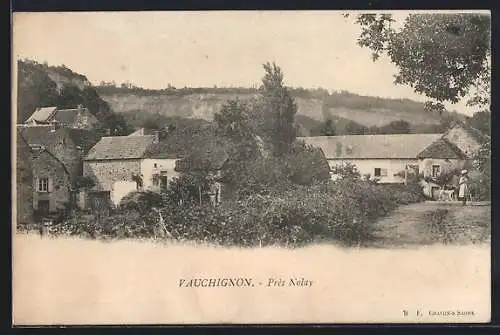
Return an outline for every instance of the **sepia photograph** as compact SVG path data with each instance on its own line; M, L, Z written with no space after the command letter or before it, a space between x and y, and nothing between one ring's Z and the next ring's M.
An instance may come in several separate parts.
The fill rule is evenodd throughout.
M491 19L490 11L324 11L236 11L16 12L12 14L12 321L15 326L88 325L419 323L485 323L491 320Z

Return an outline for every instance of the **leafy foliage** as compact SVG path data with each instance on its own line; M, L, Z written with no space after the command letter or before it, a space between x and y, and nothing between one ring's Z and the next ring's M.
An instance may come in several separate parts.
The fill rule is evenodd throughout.
M356 166L357 165L351 164L353 163L345 162L347 163L338 164L334 165L331 169L331 173L339 179L345 179L349 180L358 179L361 177L360 173Z
M115 114L107 103L101 99L99 95L84 76L77 74L73 72L65 66L53 67L28 60L18 60L18 122L22 123L34 112L37 107L41 107L56 106L62 108L74 108L80 104L84 105L101 123L102 128L111 129L113 134L118 135L125 135L131 132L130 128L126 123L121 115ZM66 80L60 84L59 90L57 84L49 75L50 73L54 73L65 76ZM81 82L85 83L81 88L77 83Z
M480 83L487 85L490 69L488 61L490 55L490 15L474 14L410 14L405 21L401 29L397 30L390 25L394 20L391 15L382 14L359 14L356 21L363 28L358 41L359 45L371 49L375 61L381 54L387 54L392 62L396 65L399 71L395 76L395 83L411 86L415 91L439 102L447 101L452 102L457 102L468 93L470 87Z
M74 189L78 190L86 188L90 188L94 186L95 185L95 181L91 178L86 176L76 176L76 177L73 182L73 185L72 185Z
M260 92L262 96L261 105L257 107L262 121L260 128L264 137L270 139L273 146L273 152L277 157L286 153L296 136L296 132L294 118L297 111L297 107L290 93L283 83L284 76L280 67L276 64L265 63L263 66L265 71Z
M152 208L161 206L163 200L162 196L158 193L150 191L134 191L124 196L120 202L119 207L122 210L133 210L138 212L142 214L149 212Z
M241 246L246 247L276 245L296 247L320 241L333 241L347 246L354 245L361 245L371 240L375 227L373 223L378 217L386 215L399 204L417 202L422 200L421 192L419 188L399 185L377 185L363 181L343 180L334 183L311 186L296 186L274 191L267 195L253 195L239 201L224 202L219 206L193 204L178 206L167 203L158 211L151 210L142 212L125 209L120 213L97 222L92 216L79 216L56 224L53 231L59 234L75 235L106 239L115 238L152 238L165 236L159 233L163 228L171 238L182 241L187 240L229 246Z

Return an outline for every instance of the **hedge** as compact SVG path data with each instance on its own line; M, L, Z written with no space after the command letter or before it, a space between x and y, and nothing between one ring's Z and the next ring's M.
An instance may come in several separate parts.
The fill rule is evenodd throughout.
M399 205L421 201L423 197L418 186L392 185L378 185L370 182L355 180L340 180L340 181L314 186L297 186L265 195L253 195L239 201L228 201L217 206L193 204L186 206L177 206L165 202L163 206L146 211L142 207L140 212L129 207L116 214L98 221L92 216L79 215L50 227L53 234L75 235L92 238L107 239L133 238L186 240L228 246L246 247L276 245L294 247L322 241L328 241L348 246L361 245L371 240L375 229L375 222L378 218L387 214ZM160 221L160 213L164 221Z

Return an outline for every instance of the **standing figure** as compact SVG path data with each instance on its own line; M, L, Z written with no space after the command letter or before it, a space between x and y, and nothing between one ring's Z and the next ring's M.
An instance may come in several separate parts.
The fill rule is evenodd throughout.
M465 207L467 198L468 192L468 185L469 179L467 173L469 172L466 170L462 170L460 179L459 180L459 201L460 199Z

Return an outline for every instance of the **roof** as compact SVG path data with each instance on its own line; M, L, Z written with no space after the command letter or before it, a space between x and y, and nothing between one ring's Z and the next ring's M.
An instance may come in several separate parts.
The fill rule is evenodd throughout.
M39 158L42 154L46 154L51 157L54 161L61 165L61 166L66 174L69 175L71 175L70 174L67 168L63 162L55 155L50 151L43 147L40 148L32 149L33 154L33 158L35 159Z
M45 107L41 108L37 108L33 114L25 122L34 121L41 123L47 123L55 120L61 123L66 124L73 124L78 114L83 112L90 113L87 108L81 107L83 108L63 109L59 109L56 107Z
M47 146L52 143L55 138L61 134L64 134L72 140L75 145L80 146L86 152L100 140L100 136L97 132L90 130L68 128L66 127L61 127L52 132L52 126L46 125L37 125L39 126L34 126L18 128L18 130L27 143L33 145L39 144Z
M129 136L135 136L150 135L154 135L155 132L160 130L149 129L143 128L141 128L128 135Z
M91 148L84 160L103 160L126 159L134 159L143 158L148 148L153 144L154 136L148 135L143 136L125 136L103 137L95 146Z
M452 159L462 159L464 156L461 150L456 147L456 146L441 138L426 148L420 153L417 156L417 158L431 158Z
M56 111L57 107L43 107L41 108L37 108L33 114L25 121L28 122L33 121L38 122L47 122L54 113Z
M210 140L200 147L195 149L192 154L177 161L175 170L179 172L204 170L207 171L221 169L230 156L230 146L217 139L213 140Z
M357 135L335 136L303 137L296 138L305 142L306 144L321 148L328 159L413 159L425 149L433 143L441 138L443 134L392 134L388 135Z

